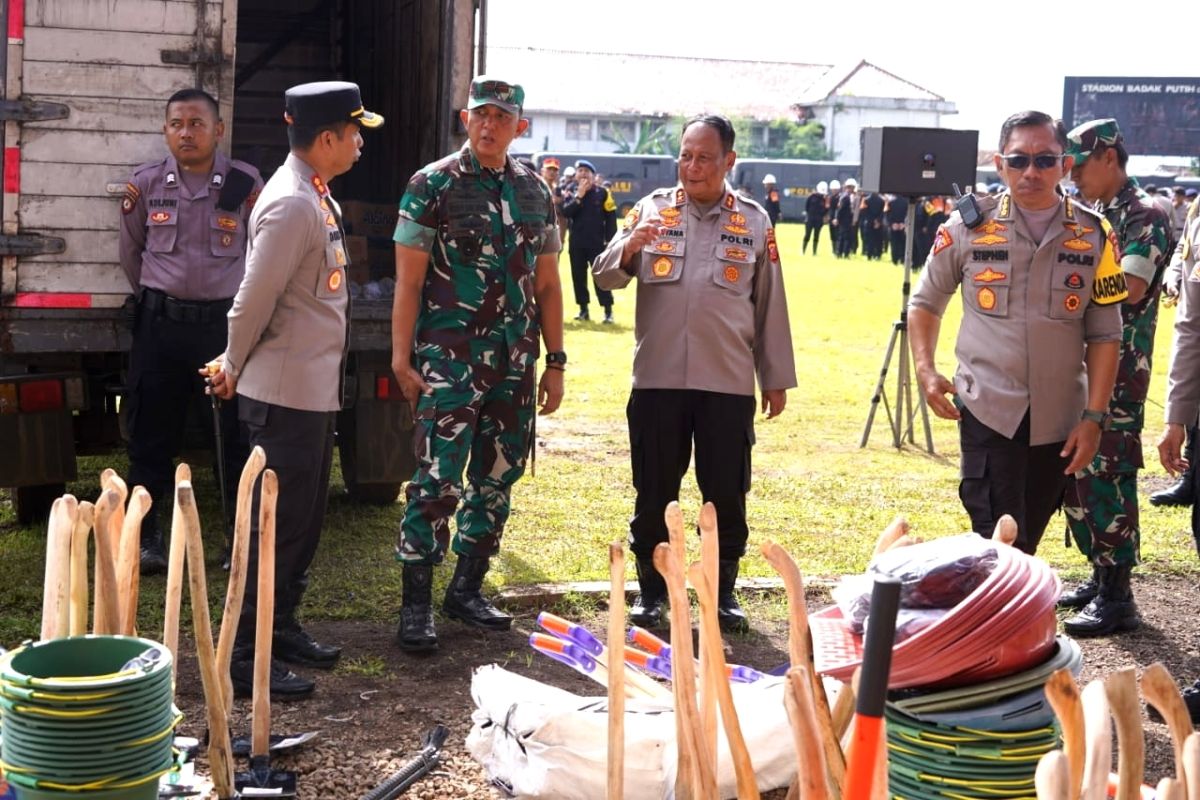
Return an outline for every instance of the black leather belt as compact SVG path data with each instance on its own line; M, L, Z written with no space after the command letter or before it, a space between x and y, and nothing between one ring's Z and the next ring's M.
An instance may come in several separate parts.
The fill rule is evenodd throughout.
M174 322L189 324L205 324L218 320L223 320L232 306L233 298L228 298L209 301L193 301L175 299L157 289L143 289L141 303L143 311L155 317L164 317Z

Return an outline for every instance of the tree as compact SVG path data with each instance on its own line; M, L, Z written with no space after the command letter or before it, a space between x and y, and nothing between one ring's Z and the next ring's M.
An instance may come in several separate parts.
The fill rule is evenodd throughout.
M767 143L762 142L762 136L754 136L755 122L749 118L740 117L732 119L737 137L739 156L746 157L826 160L833 156L824 143L824 127L818 122L799 123L786 118L773 120L766 124L767 132Z
M632 141L628 140L620 131L615 129L608 133L601 134L601 139L617 146L616 153L637 154L675 154L678 149L678 137L672 135L670 123L642 120L638 128L638 137Z

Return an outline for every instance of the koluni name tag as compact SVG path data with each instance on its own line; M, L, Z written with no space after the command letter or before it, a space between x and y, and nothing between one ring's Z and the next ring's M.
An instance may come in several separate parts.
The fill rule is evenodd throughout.
M155 224L164 224L172 219L172 213L165 211L158 211L149 216L150 221Z

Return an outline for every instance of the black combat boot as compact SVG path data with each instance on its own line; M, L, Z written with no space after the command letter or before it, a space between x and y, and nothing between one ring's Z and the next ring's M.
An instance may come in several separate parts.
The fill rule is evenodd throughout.
M1085 582L1074 589L1063 593L1057 602L1057 608L1069 609L1078 611L1088 605L1096 596L1099 590L1100 570L1098 566L1093 565L1091 577Z
M613 314L612 307L612 305L604 306L604 315L603 324L614 324L614 319Z
M580 306L580 310L578 315L574 319L577 321L590 321L588 306L585 304Z
M635 567L639 585L639 594L629 612L629 620L634 625L649 629L660 627L663 621L663 605L667 596L667 590L665 579L655 568L651 559L645 558L636 558Z
M1063 630L1070 635L1078 637L1102 636L1118 632L1135 630L1140 627L1142 621L1132 594L1130 583L1132 564L1120 564L1113 566L1100 568L1100 584L1098 593L1094 599L1074 617L1065 621Z
M145 514L140 531L140 563L139 570L142 575L160 574L167 571L168 564L162 536L158 524L156 513L153 508Z
M732 559L719 561L717 600L719 626L722 631L733 633L744 633L749 631L749 624L746 616L738 602L734 591L739 569L739 560Z
M434 568L430 565L413 565L405 564L402 568L402 602L401 617L397 637L400 650L413 653L429 652L437 649L438 645L431 604L432 573Z
M1156 506L1191 506L1194 501L1193 476L1194 467L1189 463L1188 467L1181 475L1178 481L1168 488L1153 494L1149 497L1150 504Z
M443 612L451 618L485 630L504 631L511 629L512 617L500 611L482 596L481 590L484 577L489 569L489 559L459 555L454 574L446 592L443 605Z

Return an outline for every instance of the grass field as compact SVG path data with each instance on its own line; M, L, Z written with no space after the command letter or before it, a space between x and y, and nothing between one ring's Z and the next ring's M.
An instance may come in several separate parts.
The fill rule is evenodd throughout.
M917 534L927 538L960 532L969 526L957 497L957 433L952 423L930 416L936 456L910 446L897 451L881 405L865 450L859 444L887 342L901 305L901 270L888 262L836 261L823 240L821 256L800 256L802 225L783 224L779 232L799 379L781 418L757 421L753 487L748 503L752 553L743 566L743 575L771 575L754 544L770 538L785 544L807 574L829 576L862 570L873 540L894 514L905 513ZM633 503L624 408L628 395L632 350L633 288L617 294L616 326L568 322L566 340L570 361L565 402L557 414L540 420L536 475L527 475L515 488L513 512L492 578L497 584L606 578L606 544L624 538ZM304 613L310 618L395 619L399 603L399 571L391 555L401 508L358 507L348 502L336 471L329 510ZM36 632L39 619L44 530L16 526L9 503L0 504L0 644L9 646ZM1197 565L1186 509L1160 510L1143 503L1143 570L1194 571ZM1153 443L1159 434L1173 310L1163 309L1157 340L1158 358L1147 412L1146 475L1162 475ZM1084 572L1080 555L1063 547L1061 516L1052 521L1039 554L1075 575ZM68 488L83 498L95 498L99 471L109 464L124 472L124 456L83 459L80 480ZM162 577L143 579L142 628L153 636L161 618ZM953 372L953 339L959 316L957 300L944 324L938 365L947 375ZM205 519L217 520L217 499L208 468L194 470ZM681 499L686 519L693 520L700 500L689 475ZM886 388L889 403L895 403L895 358ZM210 569L214 602L224 573ZM562 274L571 317L569 272L564 257ZM917 442L923 444L923 431L917 418Z

